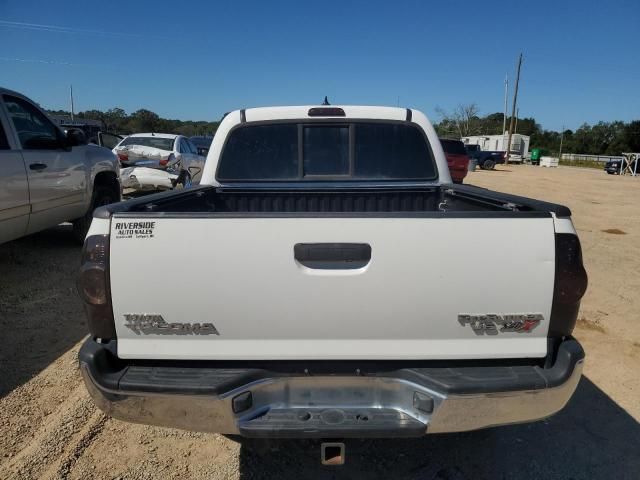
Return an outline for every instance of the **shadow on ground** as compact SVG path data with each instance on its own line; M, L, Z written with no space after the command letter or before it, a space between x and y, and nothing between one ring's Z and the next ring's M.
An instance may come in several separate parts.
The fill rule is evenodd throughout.
M84 337L88 332L81 303L75 289L75 277L79 264L81 247L74 241L70 225L62 225L0 246L0 398L37 374Z
M241 479L264 478L295 479L306 478L395 478L458 480L467 479L637 479L640 471L640 454L637 447L640 436L640 425L611 399L587 378L583 377L573 398L562 412L547 420L531 424L510 426L459 434L439 434L411 440L346 440L346 465L339 467L325 467L320 464L320 449L317 443L288 441L275 444L277 449L262 454L243 446L240 455Z

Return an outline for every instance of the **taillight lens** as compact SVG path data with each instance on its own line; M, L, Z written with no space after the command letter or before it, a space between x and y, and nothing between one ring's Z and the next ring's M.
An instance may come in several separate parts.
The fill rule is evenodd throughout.
M77 281L77 288L83 302L88 321L89 330L92 336L104 339L110 339L115 337L115 328L109 286L109 235L93 235L86 238L82 254L80 271Z
M556 253L554 290L549 332L549 337L561 337L570 335L575 327L581 300L586 291L588 283L587 275L583 265L580 242L577 236L573 234L555 234L555 241Z
M162 166L166 166L170 163L174 161L175 161L175 156L172 154L171 154L166 158L168 159L162 159L159 161L159 165Z
M119 152L117 155L120 161L128 161L128 154Z

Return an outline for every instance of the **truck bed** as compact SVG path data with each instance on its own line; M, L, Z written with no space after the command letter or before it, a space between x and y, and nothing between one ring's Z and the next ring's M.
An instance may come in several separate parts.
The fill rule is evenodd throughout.
M548 217L552 213L559 217L570 217L571 211L564 206L523 197L496 192L468 185L448 185L432 187L364 187L268 188L224 187L205 186L146 196L102 208L95 213L96 218L109 218L113 214L134 214L143 213L147 216L182 214L190 217L203 214L243 216L285 214L317 216L339 214L377 214L399 216L467 216L472 212L477 212L477 216L489 216Z
M145 197L97 210L96 217L110 218L110 281L120 358L189 359L388 359L541 358L547 354L547 335L554 281L554 217L571 214L565 207L467 186L340 188L222 188L210 186ZM518 332L477 334L464 315L532 315L543 320L534 331L524 334ZM193 332L205 322L212 334ZM161 330L170 324L185 331Z

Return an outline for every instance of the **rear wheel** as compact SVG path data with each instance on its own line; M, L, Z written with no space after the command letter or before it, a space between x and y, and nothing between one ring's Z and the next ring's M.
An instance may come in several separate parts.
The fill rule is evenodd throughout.
M116 202L118 200L114 194L109 188L102 186L96 186L94 190L91 204L85 216L73 221L73 233L74 237L78 242L83 243L90 226L93 217L93 213L96 208Z
M482 166L484 168L482 169L490 170L495 168L495 162L492 160L485 160Z

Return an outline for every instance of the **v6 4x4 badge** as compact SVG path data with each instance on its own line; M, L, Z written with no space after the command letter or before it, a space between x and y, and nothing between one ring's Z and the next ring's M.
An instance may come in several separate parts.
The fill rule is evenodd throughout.
M544 318L542 314L458 314L458 322L463 326L470 326L476 335L495 335L505 332L528 333L535 329Z

